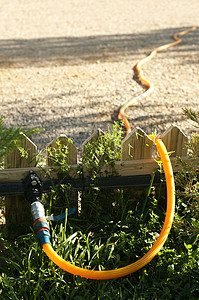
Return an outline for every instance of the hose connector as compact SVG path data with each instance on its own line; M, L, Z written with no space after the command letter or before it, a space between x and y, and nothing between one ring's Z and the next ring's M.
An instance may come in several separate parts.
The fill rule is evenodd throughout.
M47 243L50 244L50 228L48 222L47 223L46 219L39 218L34 222L33 227L39 241L41 246L42 246Z
M42 183L37 174L31 171L26 177L24 180L24 193L27 200L30 204L37 201L41 201L42 191Z
M31 205L31 211L33 218L34 222L33 227L39 241L42 247L46 243L50 244L50 230L49 225L46 219L45 214L44 208L41 202L42 192L42 183L37 174L31 171L27 176L24 181L24 192L27 200Z
M31 206L31 211L33 218L34 221L38 219L46 219L45 217L45 213L44 208L41 202L40 201L36 201L32 203Z

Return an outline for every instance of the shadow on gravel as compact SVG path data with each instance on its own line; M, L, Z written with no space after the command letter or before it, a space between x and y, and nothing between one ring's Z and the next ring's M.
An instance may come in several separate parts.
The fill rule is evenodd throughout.
M137 34L103 35L79 37L62 37L31 39L16 39L0 40L0 67L5 68L21 68L29 66L33 66L42 67L52 65L75 65L85 63L91 63L109 61L118 61L126 57L135 55L135 52L143 53L145 55L158 46L168 43L173 42L173 35L188 28L182 27L177 28L171 28L156 30L149 32ZM182 37L182 44L172 48L169 50L174 56L180 53L183 62L183 52L190 51L194 51L197 55L190 58L190 63L199 61L196 58L199 53L199 47L195 47L199 45L199 29Z

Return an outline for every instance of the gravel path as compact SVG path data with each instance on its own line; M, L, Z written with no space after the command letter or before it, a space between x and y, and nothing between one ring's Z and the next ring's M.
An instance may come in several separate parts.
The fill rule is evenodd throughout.
M11 125L17 126L21 125L31 128L36 127L45 128L44 132L32 138L40 149L61 133L73 139L75 145L80 148L82 143L98 126L105 131L108 125L112 123L115 118L115 113L122 104L142 92L143 88L133 80L133 68L136 63L157 46L172 42L173 34L198 24L199 14L199 0L192 0L191 4L186 0L155 0L151 1L141 0L104 0L98 1L86 0L28 0L1 0L0 21L0 93L1 113L7 128ZM160 133L167 129L172 123L178 125L188 136L193 129L191 122L187 121L182 114L182 107L188 107L198 111L199 87L199 30L182 37L182 44L160 53L151 62L146 64L143 68L145 76L155 84L155 92L144 101L128 109L127 113L132 127L139 126L149 134L156 129Z

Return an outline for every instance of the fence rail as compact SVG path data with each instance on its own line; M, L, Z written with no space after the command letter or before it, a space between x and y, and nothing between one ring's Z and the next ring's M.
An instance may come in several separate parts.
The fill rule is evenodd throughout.
M24 149L29 153L28 158L22 157L17 149L5 158L6 169L0 169L0 194L5 195L7 190L9 195L5 197L6 223L26 223L31 218L29 208L23 195L18 195L23 189L22 182L31 170L38 174L41 179L46 181L46 172L52 169L52 162L48 155L48 151L46 151L46 165L41 168L36 166L37 146L28 138L24 138ZM121 160L115 162L115 170L120 178L120 180L116 179L114 185L114 177L111 184L111 178L99 179L101 186L117 186L125 185L125 180L128 186L132 181L132 186L139 186L139 182L143 182L144 178L147 183L154 171L158 168L158 164L154 159L153 142L148 137L146 133L140 128L136 127L128 136L124 138L121 144ZM180 156L185 162L187 159L187 149L186 144L188 140L187 136L176 126L173 125L160 136L170 154L174 172L179 171L179 167L176 163L176 156ZM89 178L87 168L83 170L84 175L83 182L78 178L77 171L78 166L77 159L77 150L74 144L68 143L68 139L66 135L61 135L46 146L48 150L49 147L56 148L58 139L62 145L68 146L68 160L67 162L70 166L70 175L72 182L74 179L76 189L81 189L83 184L89 186ZM91 143L97 140L101 134L105 134L99 128L82 144L82 153L87 143ZM111 174L111 168L108 164L103 166L101 177L106 177L107 172ZM57 180L57 172L51 172L51 180Z

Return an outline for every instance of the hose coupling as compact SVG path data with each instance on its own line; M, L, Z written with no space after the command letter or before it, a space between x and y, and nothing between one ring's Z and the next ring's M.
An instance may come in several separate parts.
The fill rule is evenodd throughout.
M39 218L41 219L38 219L34 222L33 227L39 241L41 246L46 243L49 243L50 245L50 228L48 223L45 219Z
M32 203L31 206L31 211L33 218L34 221L38 219L46 219L45 217L45 213L44 208L41 202L40 201L36 201Z

